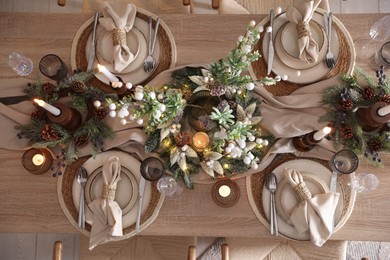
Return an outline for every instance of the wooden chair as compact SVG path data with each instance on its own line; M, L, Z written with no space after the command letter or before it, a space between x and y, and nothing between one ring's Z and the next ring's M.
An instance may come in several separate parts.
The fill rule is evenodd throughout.
M62 241L57 241L54 243L53 252L53 260L62 260L63 243Z
M60 6L65 6L66 4L66 0L57 0L57 4Z
M222 244L221 249L221 260L228 260L230 259L229 254L229 246L226 244ZM187 260L196 260L196 247L194 246L189 246L188 251L188 255Z
M211 0L211 5L213 9L218 9L219 7L219 0ZM191 4L191 0L183 0L183 5L187 6Z

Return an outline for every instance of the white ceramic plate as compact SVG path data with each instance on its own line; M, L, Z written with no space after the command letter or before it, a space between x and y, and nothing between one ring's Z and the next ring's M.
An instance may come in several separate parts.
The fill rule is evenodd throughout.
M124 152L118 151L106 151L108 152L101 153L87 160L83 165L87 171L89 177L97 168L102 166L106 160L112 156L117 156L119 159L121 164L133 173L138 185L141 177L140 172L140 162L130 155ZM138 207L138 198L136 202L129 212L122 217L122 224L123 228L129 227L136 222ZM151 197L152 189L150 182L146 182L142 210L142 214L145 212L149 205ZM79 202L80 186L75 178L72 189L73 202L77 210L79 207ZM85 205L86 223L92 224L93 217L92 213L87 205ZM85 190L85 194L90 191Z
M118 181L115 196L115 200L118 204L122 210L122 215L126 215L134 206L137 201L138 197L138 183L133 173L129 171L126 167L122 166L121 167L120 181ZM103 184L102 167L99 167L90 175L86 183L85 188L85 198L88 206L93 200L100 198L103 190Z
M272 70L275 74L280 75L288 75L288 81L293 83L304 84L312 83L317 81L324 77L330 70L326 65L325 62L319 62L317 65L307 69L301 70L292 68L287 65L280 59L284 58L278 56L279 52L274 57L273 65ZM277 16L274 21L273 34L274 38L275 37L284 24L288 22L285 12ZM332 32L332 36L331 49L336 58L338 57L339 49L340 44L337 35L333 27ZM267 61L267 56L269 40L270 33L265 33L262 42L262 50L264 54L263 58ZM322 27L324 27L323 15L315 11L311 19ZM291 41L296 41L296 39L291 39ZM298 70L300 73L299 75Z
M331 177L331 172L324 166L318 163L311 160L305 159L299 159L295 160L291 160L284 163L275 168L273 171L277 177L278 183L282 182L284 178L283 171L286 168L294 169L298 170L302 172L308 172L314 175L317 180L321 180L329 186L330 181ZM310 236L309 232L298 233L293 226L285 221L277 214L277 218L279 231L283 235L292 239L301 240L310 240ZM269 221L270 215L270 193L264 185L262 192L262 201L264 212ZM340 194L339 202L338 203L335 214L335 219L338 220L340 219L342 213L344 202L344 194L338 182L337 185L337 190ZM289 205L289 208L294 206L296 205Z
M145 72L143 69L143 59L140 65L138 58L136 65L137 69L132 70L127 73L116 73L112 69L112 64L105 64L105 66L111 65L110 71L112 70L113 74L121 77L124 82L127 83L129 82L135 85L149 77L150 73ZM141 32L142 36L140 39L140 44L145 44L141 47L140 45L141 50L147 50L147 40L145 35L148 35L149 25L148 27L148 22L137 17L136 18L134 23L134 27L138 29ZM160 55L160 51L161 45L158 38L156 38L155 48L152 56L156 59L156 64L158 64ZM101 73L99 72L94 75L99 79L99 80L106 84L109 84L109 80ZM92 41L92 35L88 39L86 46L86 56L87 58L90 49L90 45ZM95 68L97 67L98 61L96 57L93 66ZM98 30L105 30L98 25ZM130 68L126 68L127 72ZM99 43L96 44L99 45Z
M293 69L309 69L315 66L319 63L322 62L325 57L327 49L327 43L325 43L326 37L325 33L320 25L311 20L310 25L313 38L317 44L318 48L318 58L316 62L311 63L305 62L299 59L299 49L297 40L293 40L298 38L297 32L296 25L292 23L286 23L279 29L274 38L275 51L277 55L281 60L286 65Z
M278 187L275 193L275 204L278 215L287 223L291 225L291 222L289 218L294 207L299 202L295 192L289 183L288 179L284 178L281 182L278 183ZM307 187L313 196L317 194L329 192L328 185L322 180L316 176L312 174L304 172L300 172Z
M112 32L108 31L103 31L98 34L97 48L96 57L98 63L104 66L113 73L118 74L126 74L136 70L140 68L143 64L143 62L147 55L147 45L145 37L137 28L133 27L131 31L127 35L127 44L131 52L134 56L134 59L121 73L115 72L114 67L112 62L113 58L112 52L106 50L112 50L113 46L112 41Z

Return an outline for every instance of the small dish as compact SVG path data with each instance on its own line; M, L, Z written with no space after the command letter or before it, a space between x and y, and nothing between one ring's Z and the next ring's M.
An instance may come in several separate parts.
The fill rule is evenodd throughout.
M289 183L287 179L283 179L278 185L277 190L275 194L275 202L277 213L285 222L291 225L291 222L289 217L294 207L299 203L298 199L295 194L295 192ZM329 192L329 189L324 181L317 177L313 174L305 172L301 172L304 181L307 187L310 191L313 196L317 194Z
M282 61L283 57L279 57L278 55L275 55L273 65L272 71L277 75L287 75L289 82L300 84L307 84L312 83L318 81L322 79L329 73L330 69L326 66L325 62L320 62L316 65L307 69L302 70L288 66ZM285 23L289 22L285 13L283 13L275 18L274 23L274 32L273 36L274 38ZM338 58L340 49L340 44L339 39L335 30L332 30L332 39L331 50ZM324 25L322 13L314 12L312 19L315 22L321 27L325 26ZM265 33L262 42L262 53L267 53L269 41L269 33ZM267 62L267 55L263 55L265 62Z
M113 59L111 51L113 47L112 42L112 32L108 31L101 32L98 38L96 60L97 58L98 63L104 66L113 73L118 75L130 73L138 69L142 66L143 62L147 55L147 46L145 37L139 29L133 27L131 31L127 33L127 43L130 50L134 55L134 59L123 71L119 73L115 71L112 62Z
M115 200L118 204L122 210L122 215L126 215L134 206L137 201L138 196L138 188L137 181L133 173L123 166L121 166L121 171L120 180L117 185L115 196ZM85 188L85 198L88 206L93 200L100 198L102 193L103 188L103 184L102 167L99 167L92 172L87 181Z
M328 183L330 183L331 175L331 171L324 166L314 161L307 159L299 159L295 160L291 160L281 164L273 170L278 179L278 183L282 183L285 178L283 173L285 168L295 169L303 172L307 172L310 168L310 172L314 177L316 181L321 180L325 185L329 189ZM310 234L308 231L300 233L298 233L294 227L290 224L285 221L278 213L277 217L279 229L279 233L286 237L297 240L307 241L310 240ZM340 228L339 225L346 224L340 221L341 217L344 206L344 192L338 182L336 191L341 194L339 200L336 210L335 214L335 218L337 221L336 230ZM264 184L262 192L262 203L265 215L268 220L270 217L270 193ZM296 205L292 205L286 206L285 202L277 207L282 207L283 205L287 208L282 211L287 211L289 207L293 207ZM276 199L276 203L279 204L277 200Z
M322 62L326 54L326 37L325 33L319 24L315 21L311 21L310 24L313 39L314 39L318 46L318 57L316 62L310 63L303 61L299 59L299 50L297 36L298 38L297 32L296 25L289 22L284 24L281 28L277 33L274 40L275 44L275 49L276 53L280 58L283 63L290 67L294 69L309 69L315 66L319 63Z

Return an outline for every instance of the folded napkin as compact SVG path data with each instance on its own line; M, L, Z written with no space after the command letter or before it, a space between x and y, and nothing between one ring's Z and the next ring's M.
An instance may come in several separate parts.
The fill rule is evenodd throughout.
M326 242L333 233L334 225L334 216L340 194L334 192L318 194L313 196L312 195L306 185L300 172L296 170L286 168L283 173L296 193L299 200L298 205L291 211L290 219L296 230L300 233L307 231L310 233L311 242L315 245L320 247Z
M115 10L108 2L104 2L103 5L105 11L104 13L104 17L99 19L99 23L108 31L112 31L113 47L113 59L112 63L116 72L121 72L135 59L134 54L130 50L127 44L126 33L130 31L133 27L137 11L135 5L126 3L124 7L122 3L115 5Z
M286 10L286 14L289 21L293 23L297 24L298 40L299 55L299 59L309 63L316 63L318 56L318 45L314 40L311 35L310 27L309 23L312 18L313 13L318 6L322 0L294 0L293 5L288 7Z
M115 200L115 194L117 183L120 179L121 166L118 157L112 155L104 164L102 170L103 181L104 183L103 190L101 198L95 199L88 205L93 214L93 219L90 238L89 249L91 250L96 246L108 242L118 236L123 236L122 225L122 211L121 209Z

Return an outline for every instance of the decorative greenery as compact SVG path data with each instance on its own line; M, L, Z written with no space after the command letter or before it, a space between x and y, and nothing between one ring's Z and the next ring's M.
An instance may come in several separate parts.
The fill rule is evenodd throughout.
M56 123L52 123L48 118L44 109L38 106L31 116L31 123L14 127L19 130L18 137L29 139L29 145L38 148L46 147L51 148L59 147L61 151L61 158L57 158L60 164L56 169L52 168L54 175L62 173L63 161L70 163L74 162L77 158L78 147L82 146L90 142L91 146L91 154L94 155L101 151L104 138L112 137L113 133L109 126L105 124L102 120L107 113L106 109L93 106L94 101L103 101L107 96L99 89L85 84L93 75L86 72L80 72L74 74L64 81L59 82L55 85L50 83L43 83L39 80L32 84L28 84L24 90L32 99L37 98L50 103L58 101L62 96L67 95L72 99L73 108L84 114L86 118L80 127L74 131L68 130Z
M329 112L320 118L320 122L329 122L334 130L330 136L334 142L335 147L343 146L352 150L359 155L363 155L377 166L381 165L381 160L377 152L384 151L390 152L390 134L388 126L384 125L382 128L372 132L365 131L361 121L357 112L359 108L368 107L373 105L378 102L385 102L390 105L390 86L382 67L376 73L378 80L377 84L367 73L358 68L352 76L346 75L342 77L342 84L326 90L323 97L323 103L331 107Z
M209 69L201 67L187 67L172 72L173 81L166 85L156 88L149 86L136 86L133 93L119 100L107 99L107 104L111 110L110 116L118 116L123 124L127 124L127 118L134 120L140 125L145 123L144 131L148 136L145 146L145 152L158 152L160 156L165 162L167 168L177 178L182 178L188 188L193 188L193 176L198 173L200 167L209 175L214 178L218 176L230 176L237 173L242 173L251 168L257 169L259 161L264 157L264 147L275 140L273 136L264 136L258 124L262 119L259 107L260 101L253 96L254 82L249 75L243 75L248 69L250 63L258 59L260 55L257 51L253 51L253 47L260 37L261 28L255 26L253 20L248 26L246 35L239 37L236 47L223 59L211 63ZM195 131L188 124L190 120L196 120L208 134L210 141L205 149L198 149L190 142ZM190 99L202 92L206 92L208 97L216 102L215 106L207 102L202 107ZM256 82L258 84L272 85L276 83L275 79L267 77ZM191 109L197 109L203 111L202 115L191 119L190 113Z

